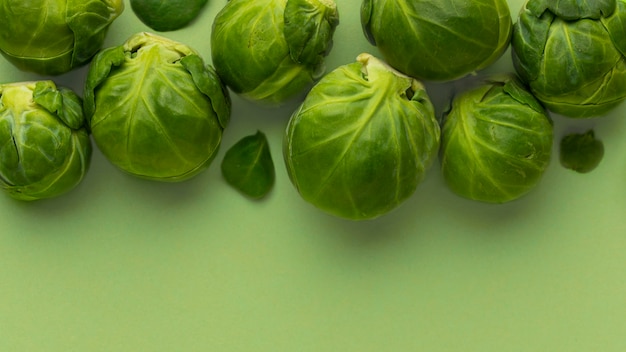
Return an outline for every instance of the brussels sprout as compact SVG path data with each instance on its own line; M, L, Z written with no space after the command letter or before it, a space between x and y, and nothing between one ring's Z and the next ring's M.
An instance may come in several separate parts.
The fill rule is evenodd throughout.
M497 60L509 46L512 24L509 8L506 0L368 0L363 0L361 8L361 21L364 33L370 42L377 47L386 61L396 69L410 76L420 79L436 81L447 81L459 78L485 68Z
M114 20L123 12L124 4L122 0L56 0L52 1L36 0L0 0L0 52L13 64L20 69L46 75L57 75L67 72L88 62L102 46L109 27Z
M214 22L211 37L212 61L217 71L227 85L236 93L249 100L271 105L278 105L301 93L321 77L325 71L324 60L331 48L333 35L339 20L337 9L333 0L231 0L217 15Z
M236 143L226 152L222 161L221 168L223 176L229 184L244 194L255 199L260 199L269 193L273 186L275 178L275 172L267 138L264 133L257 131L254 135L246 136Z
M442 173L448 187L458 195L474 200L492 203L502 203L514 200L526 194L537 185L550 162L553 137L553 126L547 112L527 90L517 78L505 76L489 80L460 94L453 99L451 109L444 118L442 129L441 164Z
M56 86L52 81L39 81L4 84L0 84L0 185L12 198L29 201L56 197L73 189L81 182L89 167L92 149L83 114L81 100L73 91Z
M164 181L180 181L190 178L208 167L218 151L223 131L230 119L230 100L227 92L211 66L205 65L203 59L191 48L181 43L149 33L139 33L132 36L122 45L102 50L93 60L88 73L84 96L84 109L94 140L107 159L122 170L139 177Z
M604 154L604 147L603 142L595 138L595 134L593 130L589 130L585 133L572 133L565 136L561 139L560 148L560 162L563 167L581 173L588 173L595 169L599 164L603 158Z
M529 86L532 93L551 111L569 117L579 118L600 116L613 109L626 98L626 0L600 0L590 1L568 0L559 1L543 0L530 0L525 4L514 27L512 41L512 51L515 68L522 79Z
M324 76L310 91L303 102L290 119L287 127L283 148L283 153L290 180L303 198L322 210L339 217L356 220L371 219L391 211L412 195L436 156L439 145L440 131L429 96L421 83L394 70L380 60L368 54L361 54L354 63L341 66Z
M207 0L171 0L167 1L159 0L130 0L131 7L139 19L145 24L154 30L159 31L171 31L180 29L186 26L197 17L207 2Z

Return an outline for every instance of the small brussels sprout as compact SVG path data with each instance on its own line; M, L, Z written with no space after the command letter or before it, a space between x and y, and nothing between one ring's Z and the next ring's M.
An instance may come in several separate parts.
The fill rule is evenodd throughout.
M138 18L145 24L152 29L158 31L172 31L180 29L190 24L199 14L206 4L208 0L171 0L167 1L159 0L130 0L131 7Z
M283 146L283 154L290 180L303 198L323 211L343 218L355 220L371 219L387 213L398 206L413 194L436 156L439 145L440 131L429 96L421 83L396 71L380 60L368 54L361 54L354 63L341 66L324 76L310 91L301 105L289 120Z
M448 187L456 194L469 199L491 203L502 203L514 200L526 194L537 185L549 165L553 140L553 125L546 110L540 104L526 89L517 78L506 76L487 81L462 93L454 98L450 110L444 118L442 129L442 142L440 159L442 173Z
M52 81L0 84L0 185L7 194L16 199L28 201L57 197L73 189L81 182L89 168L92 151L91 143L82 110L82 101L72 90L55 86Z
M325 72L324 60L331 48L333 35L339 20L336 5L333 0L230 0L217 15L212 28L211 41L212 61L217 71L227 85L236 93L249 100L271 105L279 105L307 89Z
M512 27L512 21L508 5L506 0L454 0L432 1L400 0L363 0L361 7L361 21L364 33L370 42L377 47L386 61L396 69L410 76L425 80L438 81L447 81L459 78L485 68L497 60L509 46Z
M604 146L601 140L595 139L595 134L593 130L589 130L584 133L572 133L565 136L561 139L560 146L560 162L563 167L579 173L587 173L593 171L600 163L604 155Z
M109 27L116 18L123 12L124 4L123 0L57 0L53 1L33 0L0 0L0 52L13 64L20 69L46 75L58 75L85 64L100 50Z
M182 181L194 176L209 166L219 148L223 131L230 119L230 101L228 93L211 66L205 64L202 58L191 48L181 43L151 33L139 33L132 36L122 45L106 49L97 54L89 68L84 95L84 109L95 142L107 159L122 170L139 177L163 181Z
M266 135L258 130L256 134L244 137L236 143L225 153L221 166L222 175L229 184L247 196L254 199L259 199L267 195L274 185L275 177L275 170Z
M601 116L619 105L626 97L626 0L602 0L590 1L568 0L561 1L543 0L529 0L524 6L514 27L512 41L512 51L515 68L523 81L529 86L531 91L549 110L568 117L581 118Z

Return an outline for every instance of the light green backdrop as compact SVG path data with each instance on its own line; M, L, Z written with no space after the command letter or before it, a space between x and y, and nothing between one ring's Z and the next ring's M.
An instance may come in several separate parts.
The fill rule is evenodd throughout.
M90 173L78 188L59 199L26 204L0 196L0 352L127 352L215 351L219 352L308 351L549 352L626 352L626 105L602 119L574 121L554 116L557 141L566 132L593 129L606 146L606 156L596 171L582 176L561 168L555 157L540 185L530 195L506 205L487 205L458 198L445 188L439 171L434 167L413 197L395 211L374 221L355 223L328 216L301 200L287 178L281 155L282 132L295 103L277 109L261 108L234 98L233 118L216 161L208 171L183 184L165 184L135 179L116 170L96 149ZM276 187L267 199L257 202L246 199L225 183L217 166L228 146L260 128L269 138L277 172ZM352 61L361 52L378 53L366 42L359 24L359 0L338 0L341 20L328 61L329 69ZM164 35L194 46L209 61L209 38L212 19L226 0L212 0L194 26ZM106 46L118 45L135 32L149 29L137 21L129 5L110 31ZM0 82L41 79L34 75L16 71L0 57ZM429 84L429 91L440 109L456 84ZM85 68L56 78L57 83L81 89ZM509 72L512 68L508 53L486 72ZM511 0L512 13L515 17L523 1Z

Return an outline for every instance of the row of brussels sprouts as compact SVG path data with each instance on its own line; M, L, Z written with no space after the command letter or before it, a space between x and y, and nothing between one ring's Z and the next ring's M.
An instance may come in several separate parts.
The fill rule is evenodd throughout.
M360 10L364 36L379 49L381 59L364 52L355 60L326 73L324 61L332 47L333 34L340 20L337 5L331 0L230 0L213 20L211 36L211 67L190 46L150 33L136 33L120 46L99 50L107 28L124 8L120 0L89 0L79 6L68 1L58 20L38 16L37 23L55 22L70 40L50 46L50 30L33 32L19 13L42 12L41 8L0 0L0 25L0 51L20 69L55 75L90 62L83 98L48 81L0 85L0 183L14 197L26 200L58 196L78 184L89 167L90 134L105 157L120 169L139 177L164 181L183 181L206 169L215 157L232 112L229 91L263 105L279 105L299 94L308 93L288 122L283 143L283 157L290 180L304 200L333 215L353 220L370 219L386 214L410 197L438 156L447 186L462 197L500 204L526 195L539 182L550 161L554 136L549 111L574 118L602 116L626 99L626 0L568 1L528 0L514 25L506 0L448 0L443 2L400 0L363 0ZM226 179L245 193L259 198L271 188L274 169L262 132L226 154L221 167ZM511 44L515 72L491 77L455 96L448 111L438 118L422 81L453 81L478 72L498 60ZM144 6L142 18L164 25Z

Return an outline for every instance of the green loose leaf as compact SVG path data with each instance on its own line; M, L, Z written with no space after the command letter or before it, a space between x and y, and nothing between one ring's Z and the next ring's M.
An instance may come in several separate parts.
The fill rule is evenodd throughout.
M139 19L150 28L157 31L172 31L180 29L187 26L196 18L197 18L207 2L207 0L130 0L131 7Z
M604 154L604 147L603 142L595 138L594 130L590 130L585 133L572 133L565 136L561 139L560 146L560 162L563 167L581 173L587 173L593 171L599 164L603 158Z
M244 194L255 199L259 199L265 196L272 189L275 178L275 173L274 166L269 147L267 137L258 130L256 134L245 137L232 146L226 153L221 165L222 175L229 184Z

